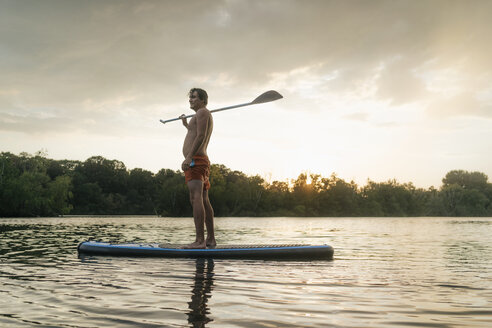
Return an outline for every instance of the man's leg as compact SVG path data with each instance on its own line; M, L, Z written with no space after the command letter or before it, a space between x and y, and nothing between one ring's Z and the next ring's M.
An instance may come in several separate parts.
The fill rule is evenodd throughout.
M203 201L205 212L205 223L207 231L206 245L209 247L212 247L216 246L216 242L214 232L214 212L209 199L208 194L208 190L204 190L203 193Z
M192 180L187 183L189 189L190 195L190 201L192 205L193 209L193 214L196 233L196 237L195 242L188 245L184 246L184 248L206 248L206 244L204 236L205 209L203 201L203 182L200 180Z

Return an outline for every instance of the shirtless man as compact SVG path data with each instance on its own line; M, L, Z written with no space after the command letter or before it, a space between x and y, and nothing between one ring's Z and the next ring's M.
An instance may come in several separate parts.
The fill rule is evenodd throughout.
M208 193L210 186L209 178L210 170L210 164L207 153L207 148L213 128L213 120L210 112L206 107L208 100L208 96L205 90L194 88L189 91L189 98L190 108L197 113L188 123L184 113L181 117L183 124L187 129L187 133L183 147L183 154L185 158L182 164L182 168L185 174L185 180L189 190L190 195L190 199L193 209L194 222L196 231L196 241L183 247L186 248L203 248L216 246L216 242L214 234L214 212L209 200ZM207 234L207 238L204 237L204 225L206 225Z

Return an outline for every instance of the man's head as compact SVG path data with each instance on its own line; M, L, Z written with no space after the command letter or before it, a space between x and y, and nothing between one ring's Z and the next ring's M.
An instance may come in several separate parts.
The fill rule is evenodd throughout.
M198 99L202 101L205 106L207 105L208 101L208 95L206 91L202 89L198 88L192 88L189 92L190 101L190 105L192 105L191 102L193 97L197 95Z

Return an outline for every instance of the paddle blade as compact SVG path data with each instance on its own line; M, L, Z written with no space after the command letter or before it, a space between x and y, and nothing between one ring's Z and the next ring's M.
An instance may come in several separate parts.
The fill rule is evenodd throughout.
M277 92L278 91L271 90L262 94L250 103L252 104L256 104L269 102L277 100L282 98L284 97Z

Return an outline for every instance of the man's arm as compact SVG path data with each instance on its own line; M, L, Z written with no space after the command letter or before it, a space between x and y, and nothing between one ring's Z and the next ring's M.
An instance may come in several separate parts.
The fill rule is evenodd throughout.
M184 125L188 130L189 128L186 116L187 115L183 114L178 117L181 118L183 126Z

